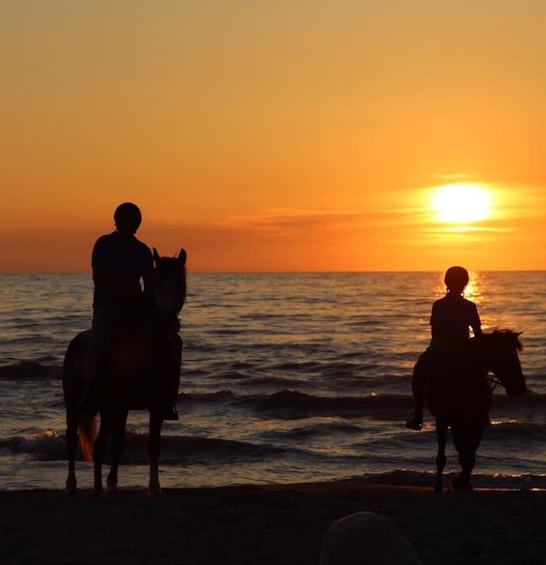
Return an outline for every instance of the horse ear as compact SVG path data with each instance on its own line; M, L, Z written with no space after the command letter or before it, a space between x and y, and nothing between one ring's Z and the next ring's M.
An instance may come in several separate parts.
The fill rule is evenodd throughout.
M185 249L181 249L180 254L179 252L178 261L182 264L180 265L185 266L187 258L187 254Z
M153 257L155 262L158 263L160 259L160 256L156 248L154 246L153 251Z

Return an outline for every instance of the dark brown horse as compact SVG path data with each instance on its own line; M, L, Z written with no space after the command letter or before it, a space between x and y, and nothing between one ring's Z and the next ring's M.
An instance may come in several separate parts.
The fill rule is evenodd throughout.
M94 463L94 489L96 494L102 493L102 465L108 441L111 440L111 468L106 482L109 493L117 489L119 460L124 447L126 421L129 410L149 410L149 444L148 449L150 465L148 492L152 495L160 494L159 472L160 436L166 406L178 389L182 350L182 341L178 333L178 315L186 298L186 253L183 249L177 258L160 257L154 248L154 272L144 308L113 343L108 367L97 391L97 411L80 410L85 383L84 376L85 359L91 331L82 332L70 342L65 355L62 378L66 412L66 442L68 469L66 492L73 495L76 491L75 457L78 438L86 460ZM100 413L100 428L97 435L96 413Z
M494 383L498 382L503 386L510 397L518 397L526 392L525 378L522 373L518 352L522 349L518 333L506 330L483 334L470 340L461 348L456 357L442 369L431 370L428 377L425 395L426 404L435 419L438 447L436 462L437 469L435 491L442 492L442 474L446 461L445 451L448 429L451 428L454 443L462 469L453 486L458 490L471 490L470 477L475 464L476 453L481 441L483 430L489 423L488 415L491 402L493 380L488 377L490 372L495 376Z

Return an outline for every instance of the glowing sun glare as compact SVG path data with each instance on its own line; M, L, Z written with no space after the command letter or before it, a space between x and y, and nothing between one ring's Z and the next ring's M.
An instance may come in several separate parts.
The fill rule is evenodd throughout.
M491 196L488 190L473 184L451 184L439 188L435 191L433 199L433 208L436 213L438 221L454 223L468 223L482 221L488 218L491 214Z

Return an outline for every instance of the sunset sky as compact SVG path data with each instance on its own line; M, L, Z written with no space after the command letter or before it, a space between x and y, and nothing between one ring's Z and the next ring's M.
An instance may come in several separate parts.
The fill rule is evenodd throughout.
M118 203L130 200L140 205L145 219L138 237L167 256L187 248L189 271L443 270L449 264L462 264L473 270L546 270L546 2L542 0L387 0L380 2L348 0L27 0L0 3L0 57L2 65L0 159L0 272L88 272L93 240L113 229L112 213ZM438 204L439 189L453 184L463 200L469 186L488 201L484 213L450 216L437 206L457 207L456 202ZM470 213L475 205L471 197L462 207Z

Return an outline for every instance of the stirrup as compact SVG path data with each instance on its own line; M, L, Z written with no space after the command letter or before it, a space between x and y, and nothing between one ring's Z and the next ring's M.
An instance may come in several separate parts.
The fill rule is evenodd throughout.
M408 417L406 423L406 428L413 430L420 431L422 428L422 417L418 417L416 413L412 412Z
M168 407L163 413L163 420L175 421L179 420L179 416L176 408L174 407Z

